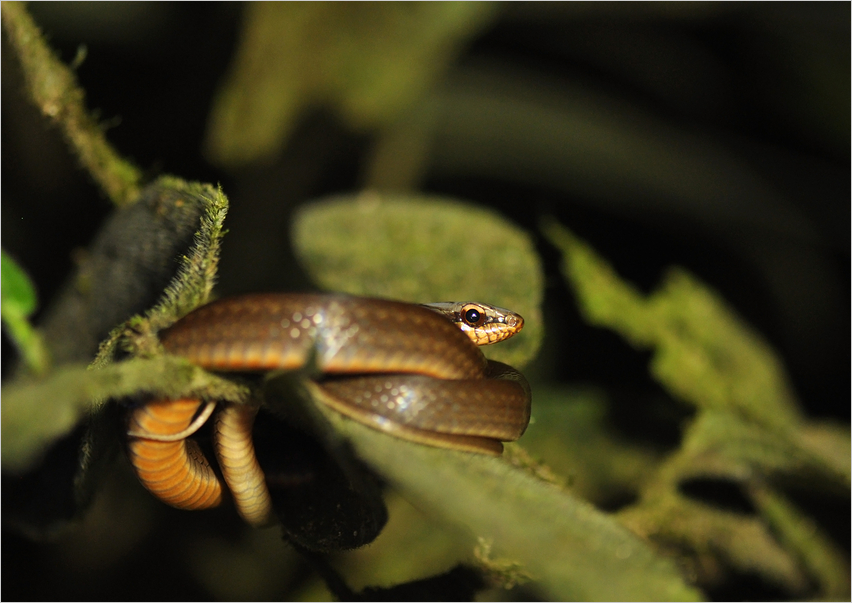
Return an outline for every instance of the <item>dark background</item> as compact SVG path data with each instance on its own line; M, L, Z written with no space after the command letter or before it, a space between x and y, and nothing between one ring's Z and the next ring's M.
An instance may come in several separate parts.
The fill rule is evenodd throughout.
M683 265L717 290L780 352L807 416L849 422L850 158L849 132L850 8L849 3L667 5L654 11L609 5L511 5L461 53L450 73L462 73L486 60L556 83L576 82L645 111L674 130L703 136L728 149L731 157L773 188L784 205L763 204L746 209L760 214L756 219L734 220L673 199L665 203L641 197L614 199L594 190L573 191L533 178L501 178L443 169L437 160L426 173L421 190L467 199L495 208L532 232L543 215L553 215L586 239L627 278L649 292L669 265ZM299 203L333 193L351 193L361 188L373 137L349 131L330 111L318 106L305 113L282 155L272 163L228 172L208 163L200 150L213 97L228 68L238 37L242 5L191 3L140 4L36 3L28 7L62 58L69 63L83 44L88 55L77 71L89 108L97 113L113 145L152 176L167 172L189 179L222 184L232 203L220 278L221 292L305 288L304 279L277 266L287 247L288 216ZM34 279L43 304L48 304L71 270L76 251L86 246L111 206L76 163L60 137L27 102L14 56L4 41L2 60L2 242ZM153 536L130 558L112 568L108 579L69 581L56 548L31 543L18 534L4 531L3 596L8 599L192 598L209 596L176 573L157 586L137 571L142 560L164 572L172 552L160 557ZM583 325L558 274L557 254L539 239L547 280L545 315L548 327L570 335L549 349L562 356L552 380L595 383L633 392L656 391L646 372L646 360L610 333ZM238 530L231 519L219 514L212 519L192 519L186 530ZM775 228L775 215L795 216L793 228ZM246 255L268 239L271 258ZM4 338L4 370L14 353Z

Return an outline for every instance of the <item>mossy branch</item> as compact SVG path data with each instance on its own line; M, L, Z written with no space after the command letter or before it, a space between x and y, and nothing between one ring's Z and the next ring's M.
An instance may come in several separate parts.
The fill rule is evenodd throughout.
M127 160L119 156L107 141L103 131L97 122L86 110L84 102L85 92L78 84L74 72L60 60L47 44L41 32L25 9L24 3L5 1L0 4L2 22L10 43L19 59L31 100L47 118L60 127L64 136L82 165L118 207L132 203L138 196L142 175L140 170Z

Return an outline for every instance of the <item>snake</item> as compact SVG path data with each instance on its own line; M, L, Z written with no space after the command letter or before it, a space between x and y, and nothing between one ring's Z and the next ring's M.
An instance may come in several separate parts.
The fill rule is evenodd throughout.
M164 350L207 370L249 372L288 371L312 367L322 376L318 382L325 391L324 401L340 413L376 429L422 444L474 453L501 455L504 441L514 441L524 433L530 417L531 390L523 376L509 365L487 360L478 346L496 343L516 334L523 326L523 317L509 310L476 302L410 303L335 294L270 293L223 298L197 308L158 334ZM251 525L262 526L272 522L271 498L255 455L251 432L258 406L183 398L171 400L154 399L130 411L128 418L128 454L141 484L164 503L181 509L196 510L218 506L229 491L239 514ZM214 414L212 440L222 479L191 436Z

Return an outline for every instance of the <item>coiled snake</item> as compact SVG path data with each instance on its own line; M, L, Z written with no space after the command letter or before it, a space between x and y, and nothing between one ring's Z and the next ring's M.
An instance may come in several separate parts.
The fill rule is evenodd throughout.
M165 351L186 358L198 366L215 371L247 371L296 370L311 362L325 375L348 375L321 383L334 409L372 427L424 444L481 453L501 454L503 441L512 441L522 436L530 417L530 390L522 375L507 365L485 359L478 346L505 340L523 327L523 318L509 311L479 303L443 303L424 306L384 300L335 295L307 294L256 294L222 299L198 308L159 334ZM223 497L223 485L196 443L188 438L212 415L217 403L194 399L154 400L130 412L128 422L129 457L142 484L163 502L182 509L203 509L219 505ZM254 526L270 522L271 504L264 477L255 457L251 429L258 407L223 403L215 414L213 440L218 464L240 515Z

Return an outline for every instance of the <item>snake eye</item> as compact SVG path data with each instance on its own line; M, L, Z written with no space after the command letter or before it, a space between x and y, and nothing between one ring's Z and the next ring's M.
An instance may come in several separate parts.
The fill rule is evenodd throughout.
M465 323L472 327L478 327L484 322L485 316L481 311L476 308L473 307L463 310L462 315Z

